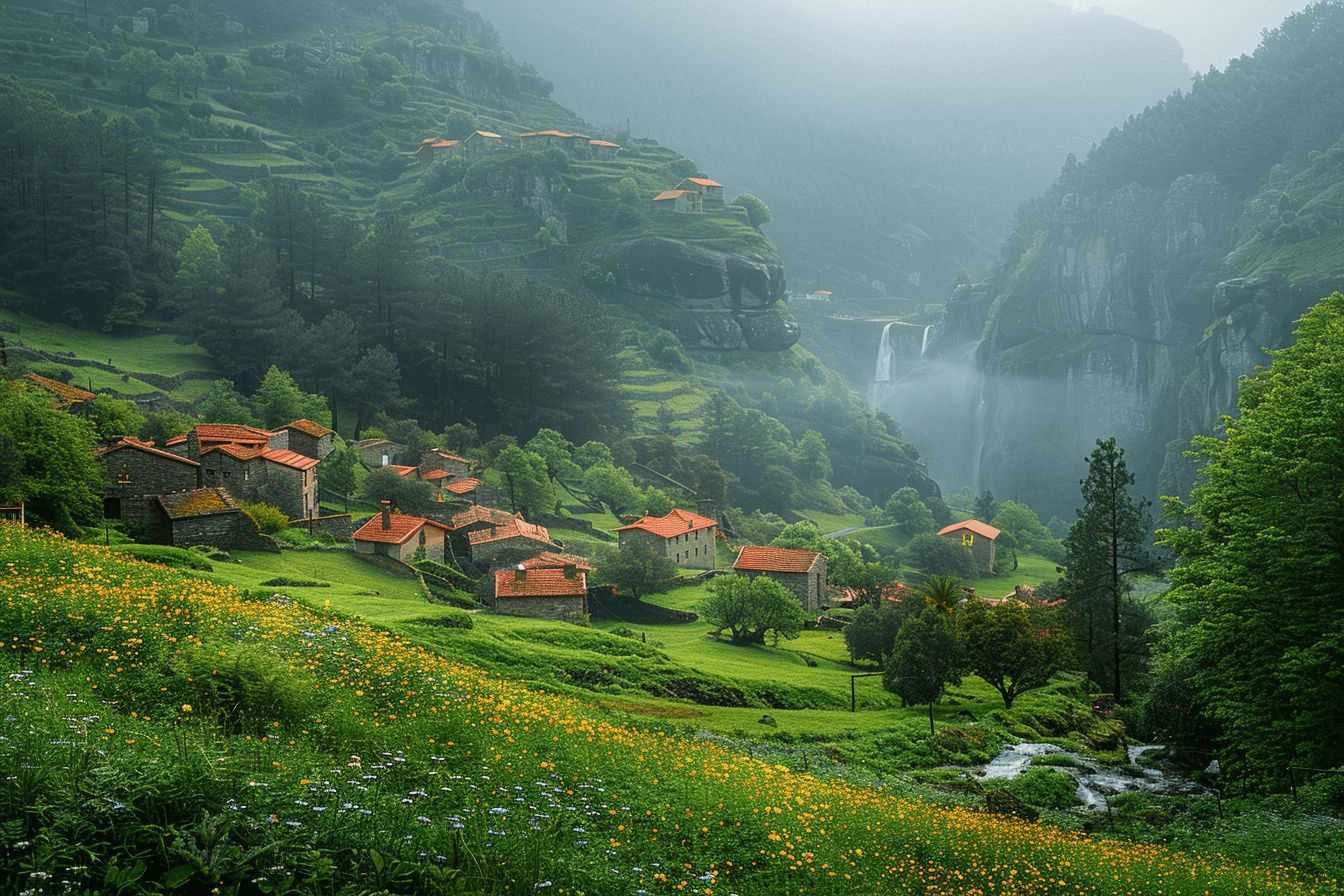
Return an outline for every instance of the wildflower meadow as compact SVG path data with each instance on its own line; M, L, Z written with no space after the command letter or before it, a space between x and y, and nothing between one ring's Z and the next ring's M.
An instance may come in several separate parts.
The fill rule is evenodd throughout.
M883 789L822 780L735 754L719 746L609 719L577 699L539 692L432 653L403 636L275 595L246 594L49 534L0 525L0 628L5 642L0 677L0 891L9 893L448 893L719 894L775 893L1021 894L1338 894L1335 881L1307 879L1289 866L1246 868L1218 857L1092 838L977 812L900 799Z

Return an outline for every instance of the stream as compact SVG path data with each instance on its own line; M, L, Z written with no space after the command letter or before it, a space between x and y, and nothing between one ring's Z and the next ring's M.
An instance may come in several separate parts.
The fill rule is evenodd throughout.
M1077 795L1084 808L1090 811L1103 811L1107 809L1107 797L1123 793L1140 791L1157 794L1194 794L1206 792L1205 788L1183 777L1152 768L1148 768L1104 767L1094 760L1047 743L1021 743L1006 747L975 776L980 781L1013 779L1036 765L1033 760L1043 756L1059 756L1072 761L1076 766L1041 765L1073 776L1077 784ZM1127 747L1127 757L1131 766L1137 767L1141 756L1163 748L1160 744Z

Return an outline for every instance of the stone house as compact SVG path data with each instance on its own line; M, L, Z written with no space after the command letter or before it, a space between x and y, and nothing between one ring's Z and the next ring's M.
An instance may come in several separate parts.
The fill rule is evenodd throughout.
M954 539L970 550L978 568L983 575L992 575L994 569L996 540L1001 533L999 529L975 519L969 519L945 527L936 534L940 537Z
M85 405L97 397L94 393L60 381L34 373L29 373L24 376L24 381L45 391L50 394L57 408L73 412L77 414L82 411Z
M353 444L360 462L367 468L373 469L389 465L398 462L408 447L383 438L357 440Z
M445 549L448 527L435 521L424 518L391 513L391 502L384 500L381 513L373 516L352 535L356 553L385 556L409 564L419 549L423 547L426 559L442 565L445 561Z
M224 488L202 488L158 496L157 503L165 522L167 536L163 542L185 548L203 545L229 550L277 550L275 543L260 532L254 521L241 510Z
M783 585L800 600L805 610L812 612L820 611L827 595L827 565L825 556L819 552L756 546L744 546L733 564L734 571L750 578L765 575Z
M481 566L514 564L561 546L552 540L546 527L526 522L519 516L515 516L510 522L473 531L467 536L471 560Z
M104 473L104 518L124 521L128 532L147 539L166 541L169 535L164 526L158 495L197 489L201 484L201 464L197 461L162 450L138 439L124 438L115 444L97 451L97 456Z
M596 157L613 157L618 156L622 149L621 145L610 141L598 139L594 139L589 141L590 152Z
M724 185L711 179L700 177L689 177L678 184L675 190L696 191L702 195L702 204L705 209L716 208L720 209L724 207Z
M223 444L208 449L201 454L202 483L209 487L224 487L238 499L270 504L278 508L290 519L307 519L319 516L317 478L318 460L288 450Z
M481 530L507 525L515 520L515 514L496 508L481 505L476 505L452 517L451 526L454 532L466 535Z
M461 143L461 148L468 159L476 159L488 154L500 151L506 147L506 142L500 134L481 130L476 130Z
M424 138L414 154L423 167L428 167L438 161L456 154L460 150L461 142L454 140L449 140L438 137Z
M525 149L538 150L557 148L573 154L587 153L588 137L552 129L548 130L520 134L518 138L520 146Z
M571 567L583 573L591 573L594 569L589 559L581 555L571 554L552 551L544 551L535 557L526 560L518 565L526 569L565 569Z
M632 544L645 543L678 566L701 569L716 569L716 548L717 522L689 511L675 509L661 517L646 516L633 523L616 529L621 550Z
M500 570L494 573L494 612L508 615L525 616L575 623L585 623L587 615L587 589L586 574L572 566L561 568L530 568L520 567Z
M443 449L434 448L422 453L418 466L423 470L441 470L456 476L462 476L473 472L478 465L472 461Z
M275 448L283 448L319 461L324 460L334 449L333 441L334 431L313 421L300 419L286 425L279 430L276 438L271 440L269 444Z
M651 210L656 214L703 214L704 208L701 194L697 191L679 189L662 191L652 199Z

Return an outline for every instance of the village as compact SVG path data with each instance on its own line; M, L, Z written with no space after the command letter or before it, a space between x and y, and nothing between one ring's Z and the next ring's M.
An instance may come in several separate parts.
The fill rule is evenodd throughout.
M320 500L321 463L333 453L338 436L331 428L305 418L271 430L235 423L200 423L161 444L129 436L107 443L95 451L104 478L103 515L140 543L190 549L279 552L286 543L263 533L247 507L259 504L276 509L292 527L322 535L367 563L410 577L452 585L452 579L475 578L482 603L496 613L586 624L592 599L609 600L620 597L611 586L590 583L594 562L515 510L481 463L437 447L416 454L388 438L369 438L349 443L365 471L383 471L426 486L434 497L429 507L411 515L384 498L379 510L361 519L350 513L325 513ZM613 530L619 552L647 549L697 581L732 573L751 579L762 575L781 584L811 618L831 608L855 605L855 591L828 583L827 558L821 551L739 544L727 569L720 566L719 545L728 541L721 519L677 506L664 514L633 517ZM967 548L983 569L994 569L997 528L973 519L947 525L937 535ZM47 393L56 407L78 416L96 393L31 372L18 381L22 387ZM0 507L0 519L22 520L23 507Z

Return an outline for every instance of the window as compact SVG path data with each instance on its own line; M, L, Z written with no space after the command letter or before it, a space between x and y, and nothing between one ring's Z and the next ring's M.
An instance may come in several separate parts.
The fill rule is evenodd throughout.
M118 484L128 484L132 481L130 473L124 469L117 473L116 480Z
M972 548L974 541L974 534L968 531L964 531L961 536L961 541L962 545L968 548Z

